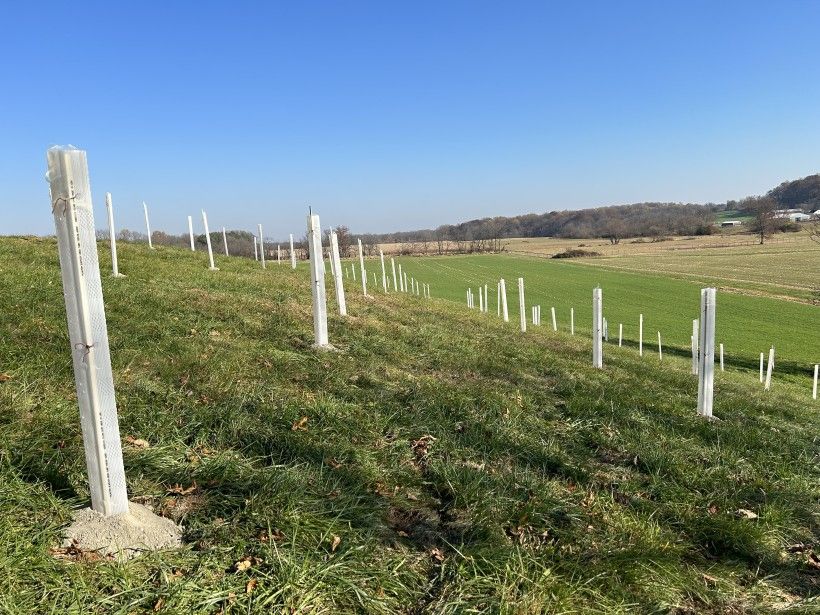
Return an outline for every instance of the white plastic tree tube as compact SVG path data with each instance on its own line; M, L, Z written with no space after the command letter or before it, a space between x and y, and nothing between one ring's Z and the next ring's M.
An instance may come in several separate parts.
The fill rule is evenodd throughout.
M554 306L552 307L551 308L551 318L553 331L557 331L557 326L556 311Z
M148 238L148 244L150 249L153 249L152 238L152 234L150 226L147 204L143 201L144 214L147 232Z
M574 323L574 307L571 307L570 312L570 332L574 337L574 328L575 330Z
M713 408L714 380L715 321L716 303L716 289L712 288L701 289L701 316L699 322L699 339L698 348L700 349L698 371L699 378L698 393L698 404L697 411L702 416L711 417Z
M357 279L356 272L356 268L354 264L351 264L351 269L354 283Z
M209 268L212 272L218 270L214 263L211 240L208 224L206 212L202 209L202 217L205 233L210 265Z
M608 322L606 318L603 318L603 335L604 341L608 341Z
M106 196L105 196L107 212L109 232L111 256L112 262L112 277L125 277L119 273L116 240L116 234L114 222L112 198L110 192L106 192Z
M320 221L318 215L309 214L307 218L308 232L308 243L311 273L315 347L327 347L329 343L328 337L325 280L324 261L322 254Z
M330 236L331 248L331 263L334 280L335 289L335 293L340 315L345 317L346 313L346 304L343 281L341 270L340 255L338 244L338 238L336 232L332 231Z
M812 396L814 400L817 400L818 384L818 375L820 371L820 365L816 364L815 363L814 370L813 383Z
M254 256L256 262L257 260L257 263L259 259L258 248L258 241L256 236L254 234L253 238Z
M279 244L277 244L277 265L281 265L281 245Z
M500 280L497 284L497 316L500 317L501 315L501 287Z
M531 306L531 313L532 311L531 317L531 321L533 325L537 325L537 306Z
M661 335L660 331L657 332L658 342L658 350L659 360L663 361L662 360L663 356L662 351L662 346Z
M697 376L699 367L699 346L700 330L699 319L694 319L693 322L692 341L693 339L692 348L692 374Z
M406 294L408 291L408 276L406 271L404 271L403 274L403 289Z
M759 380L762 385L764 381L764 353L760 352L759 371Z
M229 256L229 251L227 242L226 231L225 227L223 225L222 229L223 243L225 256Z
M403 292L404 291L403 282L403 277L402 266L399 262L398 267L398 284L399 284L397 288L399 292Z
M479 291L479 310L482 314L484 311L484 307L483 294L481 286L480 285L478 289Z
M296 262L296 256L294 248L293 234L289 234L290 248L290 255L291 265L292 269L296 269L297 265Z
M259 246L260 259L261 263L263 269L266 269L265 252L264 248L263 229L261 224L258 224Z
M77 396L92 505L92 509L106 516L128 513L128 501L122 456L104 305L100 276L86 152L69 147L54 147L48 150L47 157L52 210L54 216Z
M773 345L770 349L769 354L767 365L766 373L766 377L764 386L764 390L770 390L772 375L774 364L775 350Z
M362 246L361 239L357 239L358 246L359 262L363 294L366 298L367 294L367 278L364 263L363 249Z
M509 317L507 301L506 286L505 279L500 279L501 309L504 322L509 322Z
M394 292L398 292L397 279L395 260L392 256L390 260L391 262L392 275L393 283L393 288Z
M595 288L593 291L593 367L602 369L602 348L603 344L602 335L602 288Z
M619 333L618 346L622 348L623 334L623 324L619 322Z
M193 228L192 216L187 216L188 220L189 235L191 251L195 251L195 246Z
M722 373L724 370L724 346L722 342L719 346L719 353L720 369Z
M489 313L489 310L488 305L489 307L488 298L488 286L485 282L484 289L484 299L485 313Z
M385 261L383 252L381 249L379 250L382 273L382 282L383 290L386 294L388 291L387 274L385 265Z
M518 280L519 307L520 319L520 326L521 332L526 332L526 307L524 289L524 280L521 276Z
M643 314L639 314L639 356L643 357Z

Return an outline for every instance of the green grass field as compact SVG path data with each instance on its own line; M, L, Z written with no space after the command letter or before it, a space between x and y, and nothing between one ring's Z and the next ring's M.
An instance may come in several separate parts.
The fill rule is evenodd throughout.
M531 319L529 305L542 305L542 328L551 328L550 307L555 307L560 331L569 331L570 307L575 309L576 333L589 337L591 333L592 307L592 289L599 284L603 290L604 314L610 325L610 343L617 341L618 324L623 322L625 345L637 347L639 314L644 314L644 345L649 354L657 354L657 331L661 332L665 347L670 354L689 355L693 319L699 317L700 283L635 271L624 271L578 262L511 255L479 255L399 260L407 272L430 285L435 296L458 302L466 311L466 289L471 286L476 293L479 285L487 284L490 307L489 319L497 319L497 280L502 277L506 279L511 328L518 327L518 302L517 277L524 277L528 323ZM751 370L757 378L760 352L767 352L772 344L776 349L777 376L808 384L814 364L820 362L820 310L817 306L767 297L721 291L722 285L718 283L718 302L716 316L716 342L724 344L727 369ZM656 257L654 262L663 262L663 258Z
M638 357L633 348L606 347L604 370L593 370L586 330L592 284L603 284L608 318L625 322L632 340L639 305L645 305L650 340L659 326L672 343L683 344L698 302L696 285L528 259L497 258L402 260L439 298L427 301L393 293L364 300L357 285L348 282L349 318L330 318L330 339L340 352L313 351L308 270L216 257L220 272L208 272L203 253L123 244L119 266L128 278L103 280L129 495L185 525L185 547L123 563L54 550L72 509L89 503L55 241L1 238L0 254L0 611L11 613L624 613L810 613L820 606L820 471L817 460L820 407L810 399L805 379L780 377L781 369L805 365L817 344L810 331L770 340L779 321L810 314L808 305L719 295L720 334L735 362L772 341L784 346L774 387L766 394L750 374L733 368L716 378L715 414L723 420L709 423L695 416L696 384L685 357ZM529 298L545 305L545 323L552 295L566 327L566 307L577 301L579 335L554 334L545 327L522 334L494 318L459 306L466 285L526 274ZM757 331L738 320L750 309Z

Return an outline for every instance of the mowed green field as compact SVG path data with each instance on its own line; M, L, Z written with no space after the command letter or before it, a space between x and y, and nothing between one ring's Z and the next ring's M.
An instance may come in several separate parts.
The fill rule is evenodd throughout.
M434 296L455 301L466 311L466 290L487 283L490 309L487 318L497 318L497 280L506 279L511 328L518 328L518 301L517 278L524 277L528 324L531 320L530 305L542 305L542 327L551 328L550 307L556 307L559 331L568 332L570 324L570 307L575 309L575 335L591 336L592 289L599 284L603 290L604 315L609 323L610 344L617 343L618 325L623 322L624 345L637 346L639 314L644 314L644 352L657 354L657 331L661 332L665 352L689 355L693 319L699 317L700 289L704 286L695 282L653 274L618 270L565 260L508 255L477 255L396 259L409 274L430 285ZM727 369L758 370L760 352L766 352L774 344L776 351L775 378L788 378L804 382L811 377L812 366L820 361L820 307L764 296L748 295L720 290L721 285L717 284L716 342L724 344ZM659 254L656 260L662 262L663 256Z

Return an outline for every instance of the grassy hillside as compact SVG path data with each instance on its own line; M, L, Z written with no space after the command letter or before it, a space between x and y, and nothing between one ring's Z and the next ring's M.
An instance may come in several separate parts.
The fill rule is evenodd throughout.
M617 337L619 323L624 323L624 338L629 346L637 346L639 313L644 313L644 342L647 349L655 353L657 330L661 333L668 351L684 355L689 353L693 318L699 318L700 284L691 281L567 261L509 255L480 255L400 260L409 273L430 284L436 296L456 301L466 308L465 288L487 283L492 319L496 318L496 283L501 276L506 279L511 320L517 324L518 307L517 278L524 277L526 305L542 305L542 322L550 328L549 309L555 305L560 329L568 332L570 307L575 309L576 332L591 336L592 305L592 288L599 284L603 289L604 314L610 324L610 341ZM718 343L724 343L727 366L731 369L749 369L757 376L759 353L776 346L778 377L791 378L808 386L813 364L820 362L820 307L762 296L720 291L717 296L716 337ZM662 269L665 259L656 257L654 262ZM728 285L712 280L721 289ZM612 261L630 260L626 257Z
M801 384L781 380L767 395L748 374L729 371L717 379L715 413L721 422L708 423L694 414L696 387L685 359L638 358L633 348L606 348L604 371L590 369L590 340L541 330L520 334L513 327L439 299L428 301L393 294L365 300L351 283L348 319L331 318L330 336L340 353L313 351L307 270L270 266L265 272L247 260L219 258L220 272L208 272L203 254L122 245L119 265L128 278L103 280L130 495L184 524L186 546L177 552L149 554L125 564L94 560L93 554L54 553L60 528L88 498L56 250L51 240L0 239L0 538L0 609L7 612L406 613L698 613L809 612L817 608L820 476L817 464L818 407ZM604 300L615 310L619 291L611 278Z

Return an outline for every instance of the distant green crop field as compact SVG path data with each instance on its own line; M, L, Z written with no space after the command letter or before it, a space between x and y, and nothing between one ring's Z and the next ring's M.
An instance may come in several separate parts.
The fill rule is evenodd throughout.
M614 270L561 260L505 255L477 255L399 259L404 269L411 275L431 285L434 296L449 299L466 308L466 290L487 284L490 308L489 318L497 318L497 281L502 277L506 279L511 327L518 327L517 277L524 277L528 323L530 319L530 306L540 304L542 311L542 327L550 327L550 307L556 307L559 330L569 330L570 308L575 308L576 335L591 335L592 289L599 284L603 290L604 314L609 323L610 343L617 342L618 323L624 323L624 344L637 345L639 313L644 315L644 350L655 354L659 330L667 351L685 354L689 352L693 318L699 318L700 288L706 285L665 276ZM718 292L716 342L725 344L726 365L757 370L759 354L775 345L777 373L802 378L808 377L810 366L820 361L820 307L763 296L749 296L727 292Z
M715 221L718 223L728 220L733 220L750 221L754 217L742 211L734 210L725 210L727 211L718 212L715 216Z

